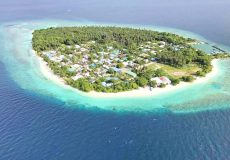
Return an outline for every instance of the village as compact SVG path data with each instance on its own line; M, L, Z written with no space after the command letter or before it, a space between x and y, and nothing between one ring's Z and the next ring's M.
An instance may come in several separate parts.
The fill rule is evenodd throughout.
M114 83L119 83L119 81L128 81L133 80L137 77L137 73L135 71L151 64L152 63L157 61L156 54L166 47L167 43L163 41L157 42L155 43L151 42L147 42L143 44L138 48L141 53L136 56L127 52L127 49L117 49L112 46L108 45L104 46L103 49L94 49L97 44L95 41L91 41L84 44L71 46L63 46L57 50L49 51L44 51L41 53L51 61L58 64L60 68L61 67L67 67L68 72L72 73L70 78L74 81L76 81L79 79L84 78L88 79L90 83L95 83L99 78L102 86L106 87L110 87L114 85ZM163 76L161 77L152 77L150 81L155 81L157 86L161 86L161 84L167 85L172 84L168 77ZM181 47L177 46L173 47L178 50Z

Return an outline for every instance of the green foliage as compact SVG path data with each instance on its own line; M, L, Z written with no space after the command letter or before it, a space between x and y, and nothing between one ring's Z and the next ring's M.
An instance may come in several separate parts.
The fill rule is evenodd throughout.
M149 86L155 88L157 85L156 81L150 81L149 84Z
M197 70L196 75L200 77L204 77L206 74L206 73L202 71L198 71Z
M172 78L171 76L170 81L171 79L171 84L175 86L179 84L180 83L180 79L176 78Z
M148 80L144 77L138 77L137 82L138 85L142 87L146 86L148 84Z
M72 83L72 86L86 92L88 92L92 90L93 90L93 85L90 83L89 82L87 79L81 78L77 80Z
M192 82L196 79L192 76L183 76L181 79L185 82Z
M166 84L163 84L163 83L158 86L161 88L165 88L166 86Z
M165 49L161 50L163 51L159 53L161 54L157 54L158 62L170 65L174 67L182 67L186 65L194 63L198 63L201 67L207 66L211 64L211 61L212 57L199 50L198 51L195 49L189 46L186 46L186 47L175 51L172 46Z
M138 89L139 88L138 84L134 83L136 82L132 82L130 83L131 89Z
M125 66L124 65L123 63L118 63L117 66L117 68L121 68Z
M145 68L143 69L140 71L139 71L138 75L139 77L143 77L149 81L153 76L154 74L155 76L155 71L154 71L150 69L146 70L148 69Z
M228 53L215 53L217 54L213 54L213 57L217 59L224 58L230 58L230 54Z
M158 69L154 71L154 76L156 77L167 76L167 74L164 70L160 69Z
M110 42L118 42L117 47L125 48L129 49L129 52L132 52L136 50L138 45L145 42L150 41L164 41L168 43L171 43L175 45L185 44L185 42L189 42L189 40L180 36L174 34L166 33L162 33L148 30L134 29L130 28L112 27L61 27L57 28L53 28L37 30L33 32L33 48L37 51L55 50L62 45L72 45L84 43L91 41L96 41L100 43L100 44L104 44Z

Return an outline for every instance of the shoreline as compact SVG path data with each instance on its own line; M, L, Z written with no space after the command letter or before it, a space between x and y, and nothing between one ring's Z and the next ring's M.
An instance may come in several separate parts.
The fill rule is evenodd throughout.
M34 54L36 59L38 60L40 72L44 78L53 82L61 87L66 88L64 89L69 89L77 93L87 97L98 98L131 98L136 97L136 98L157 96L161 94L167 93L180 89L191 86L192 85L206 82L216 75L217 75L219 70L218 69L217 63L218 59L216 59L212 60L212 64L213 68L211 72L209 73L204 77L198 77L192 82L179 82L181 83L175 86L169 85L168 85L164 88L154 88L150 91L149 87L141 88L134 90L115 93L107 93L92 91L88 92L84 92L65 84L65 81L61 78L53 73L53 71L48 67L47 62L46 62L33 51Z

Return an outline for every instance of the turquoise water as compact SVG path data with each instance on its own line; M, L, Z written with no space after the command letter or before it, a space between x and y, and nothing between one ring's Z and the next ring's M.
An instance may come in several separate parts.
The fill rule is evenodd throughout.
M159 97L127 100L123 99L114 100L108 99L96 99L88 98L61 88L51 82L45 80L39 71L37 63L30 52L31 38L31 29L62 25L89 24L97 24L101 21L118 23L152 24L148 26L132 25L138 27L152 28L163 31L168 31L197 38L229 50L230 42L230 19L229 0L195 0L191 1L183 0L120 0L116 1L100 0L38 0L9 0L5 1L1 0L0 5L0 160L108 160L229 160L230 154L230 83L230 64L229 60L220 61L218 66L222 70L217 77L206 84L201 84ZM192 31L190 32L171 28L159 27L166 26ZM111 111L115 103L117 112ZM54 20L57 19L74 20L76 22L70 21ZM89 19L93 21L77 21L80 19ZM155 24L160 26L150 26Z
M1 54L2 60L5 65L7 70L14 81L23 89L60 100L65 103L65 107L75 108L82 106L89 108L98 108L108 110L141 112L166 111L170 111L178 113L191 112L229 107L227 102L230 97L230 91L229 93L230 86L228 79L230 76L229 66L230 60L222 60L217 63L220 71L216 77L205 83L196 84L180 89L152 97L132 98L94 98L86 96L80 92L78 93L68 89L63 88L48 80L42 75L39 69L39 65L36 58L31 50L31 43L32 33L34 29L47 28L47 27L66 26L93 25L102 25L123 26L148 29L179 34L187 37L199 39L219 46L230 51L228 46L219 45L209 41L199 35L186 31L170 28L155 26L128 25L99 23L87 21L80 21L76 22L72 21L50 20L45 20L41 21L15 22L1 25L0 30L1 37L3 37L0 44L4 51Z

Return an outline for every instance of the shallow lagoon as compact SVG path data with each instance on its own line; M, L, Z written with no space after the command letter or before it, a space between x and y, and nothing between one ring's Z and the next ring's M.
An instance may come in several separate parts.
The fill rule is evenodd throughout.
M199 111L213 109L223 108L229 106L230 90L229 92L230 85L228 82L228 77L230 77L229 66L230 60L225 60L218 62L218 67L221 69L217 76L206 83L196 84L164 94L152 97L138 98L94 98L86 96L80 92L76 93L71 90L63 88L46 79L40 72L38 62L34 54L31 50L31 43L32 33L34 29L45 28L49 27L62 26L96 25L102 25L123 26L139 28L144 28L154 30L174 33L208 42L208 43L217 45L216 44L205 39L201 36L190 32L170 28L155 26L128 25L99 23L87 21L78 21L45 20L41 21L15 22L2 25L0 29L1 39L1 47L4 51L2 57L7 70L14 81L23 89L60 100L64 103L66 107L75 108L80 106L89 107L96 107L101 109L121 111L147 112L158 111L171 111L179 113ZM230 50L228 46L218 45L219 46L226 50Z
M116 1L100 0L68 0L64 1L58 0L25 0L21 1L17 0L2 1L0 3L0 24L6 23L0 26L0 117L0 159L7 160L51 160L55 159L70 160L122 160L126 159L137 160L176 160L192 160L196 159L209 160L230 160L230 109L229 92L230 88L229 79L229 62L224 62L220 65L222 69L221 78L206 86L202 92L207 94L206 98L194 98L194 101L185 96L189 101L168 104L164 103L164 109L153 109L154 104L150 104L149 110L137 107L141 114L130 112L111 112L106 105L106 110L102 109L103 103L97 108L78 104L84 104L81 99L76 101L73 96L73 107L69 99L68 106L62 93L59 98L55 98L56 90L63 91L45 81L35 80L31 75L39 75L38 69L31 69L35 66L26 47L30 42L30 37L22 43L22 36L1 37L11 35L6 32L7 24L16 25L28 24L32 30L36 23L44 26L48 24L57 25L60 21L51 20L33 21L37 19L52 18L75 19L87 19L98 21L141 24L154 24L184 29L198 33L210 40L230 46L230 19L229 0L195 0L191 1L183 0L120 0ZM206 87L214 91L213 95L204 91ZM46 92L48 87L53 88L53 92ZM188 114L175 114L174 110ZM24 47L23 52L15 49ZM85 21L78 21L85 24L91 22ZM182 32L191 36L194 33ZM163 105L158 100L159 108ZM176 30L163 27L168 30L174 31ZM192 111L203 111L201 112L191 113ZM12 58L12 54L19 55ZM193 95L189 91L186 95ZM150 112L144 115L143 111ZM33 25L27 20L32 20ZM167 111L161 113L155 111ZM20 22L14 20L25 20ZM196 95L200 97L201 93ZM213 109L208 111L205 109Z

